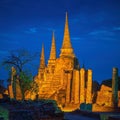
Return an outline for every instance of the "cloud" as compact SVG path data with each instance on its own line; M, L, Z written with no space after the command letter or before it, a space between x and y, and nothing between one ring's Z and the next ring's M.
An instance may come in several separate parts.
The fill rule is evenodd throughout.
M0 37L1 41L0 40L1 44L0 45L5 44L14 44L18 45L19 43L18 39L17 41L19 34L11 33L0 33Z
M51 31L55 30L53 28L49 27L45 27L42 29L46 30Z
M15 33L11 32L13 33L0 33L0 37L9 38L7 37L12 38L18 38L18 35L20 35Z
M70 39L75 40L80 40L82 38L78 37L73 37Z
M30 34L34 34L38 32L38 28L34 27L32 28L27 29L29 30L24 31L25 33ZM54 31L55 31L55 29L51 27L42 27L40 28L39 26L39 31L41 28L41 30Z
M8 53L8 51L0 50L0 55L7 55Z
M58 28L48 27L40 27L41 30L50 31L54 31L58 30Z
M13 35L8 33L0 33L0 37L13 37Z
M33 27L34 28L29 28L29 29L25 31L25 33L32 34L36 33L37 32L37 28Z
M111 30L95 30L97 31L93 31L89 33L88 34L88 35L91 39L97 41L95 40L99 40L102 41L100 40L105 41L113 41L113 42L117 41L118 38L117 37L115 31Z
M117 30L120 31L120 27L114 27L113 30Z
M105 30L95 30L97 31L90 32L89 35L93 35L102 36L114 36L114 32L109 31Z

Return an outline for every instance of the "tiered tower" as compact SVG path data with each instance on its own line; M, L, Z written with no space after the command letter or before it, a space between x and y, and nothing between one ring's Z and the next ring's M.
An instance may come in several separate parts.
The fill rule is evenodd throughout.
M75 57L75 55L74 55L72 46L70 38L69 30L68 21L68 16L66 12L66 19L65 23L64 34L62 46L61 50L60 57L66 56L69 57L67 56L71 57Z
M48 99L53 99L57 101L58 105L60 105L62 108L63 109L71 106L72 110L73 110L79 107L81 103L85 103L89 104L91 103L92 85L92 70L85 70L84 68L80 68L80 66L78 60L75 55L73 50L70 38L70 35L68 23L68 16L66 12L66 15L64 31L62 46L60 50L60 53L59 58L56 58L56 49L54 32L53 31L52 38L52 42L51 46L50 55L47 66L45 66L44 50L44 46L42 46L42 50L40 60L40 66L39 70L38 75L39 76L35 77L35 81L40 81L42 82L38 82L39 86L39 98Z
M51 47L50 56L48 61L48 65L49 71L50 73L54 73L55 66L56 58L56 49L55 38L54 33L53 31L52 38L52 42Z
M44 76L45 68L45 60L44 49L44 45L42 45L42 49L40 59L40 66L38 72L38 77L40 80L44 80Z

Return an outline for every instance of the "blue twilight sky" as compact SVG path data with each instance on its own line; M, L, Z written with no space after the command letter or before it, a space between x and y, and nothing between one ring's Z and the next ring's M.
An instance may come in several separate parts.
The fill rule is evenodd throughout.
M55 33L57 52L57 57L59 56L60 50L62 44L64 28L65 18L65 12L68 12L69 23L70 33L72 45L74 49L75 54L79 60L81 67L84 63L86 68L92 68L93 72L93 79L100 82L105 79L111 78L112 74L112 68L117 66L120 70L120 10L120 0L0 0L0 61L8 55L9 51L18 49L23 48L27 49L32 52L41 52L42 42L45 46L46 64L49 57L49 53L50 49L52 33L54 29ZM0 65L0 79L7 79L8 74ZM39 65L39 58L35 61L36 67L31 68L34 76L37 72ZM119 74L120 76L120 71Z

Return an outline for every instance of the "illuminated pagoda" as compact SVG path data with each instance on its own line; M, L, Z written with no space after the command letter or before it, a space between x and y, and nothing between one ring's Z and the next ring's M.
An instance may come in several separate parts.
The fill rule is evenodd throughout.
M66 12L66 17L65 24L63 40L61 49L60 50L60 54L58 58L56 56L56 48L54 31L52 35L52 40L50 54L47 66L45 63L44 45L42 45L42 48L40 58L40 65L38 70L38 74L34 77L33 83L31 89L25 91L25 99L28 100L40 99L55 100L60 108L64 111L72 111L77 109L93 111L102 111L100 112L107 111L114 111L118 110L119 107L120 109L120 77L118 77L118 70L117 68L113 68L112 79L111 79L109 84L103 84L99 85L99 89L95 90L95 82L93 82L92 77L92 70L90 69L86 70L84 67L80 67L80 65L76 56L75 55L70 38L69 28L68 23L68 16ZM19 80L17 78L16 81L16 91L14 92L13 87L13 79L16 74L16 70L12 66L11 77L11 82L9 86L8 84L8 92L9 96L11 99L15 98L15 97L14 93L17 93L16 94L16 100L21 100L22 98Z
M54 31L52 37L52 41L50 55L48 62L48 63L46 66L45 63L44 46L42 46L42 50L40 60L40 66L38 72L38 73L35 77L35 81L38 85L39 86L38 97L41 99L49 99L56 100L58 104L62 109L67 108L71 108L71 110L73 110L79 107L81 103L91 104L92 102L92 71L91 69L85 70L85 68L80 68L80 65L72 47L71 41L70 38L69 28L68 21L68 16L66 12L66 17L65 24L63 41L62 46L60 50L61 51L59 57L60 58L56 58L56 49Z

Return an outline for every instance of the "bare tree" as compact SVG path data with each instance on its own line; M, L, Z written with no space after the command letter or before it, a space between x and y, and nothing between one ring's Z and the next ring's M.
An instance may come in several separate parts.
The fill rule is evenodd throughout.
M35 60L36 56L37 58L38 53L32 54L28 51L24 49L18 49L20 50L15 50L10 52L10 55L5 58L2 63L2 65L9 67L10 67L14 66L16 69L18 74L23 71L25 66L32 61Z

